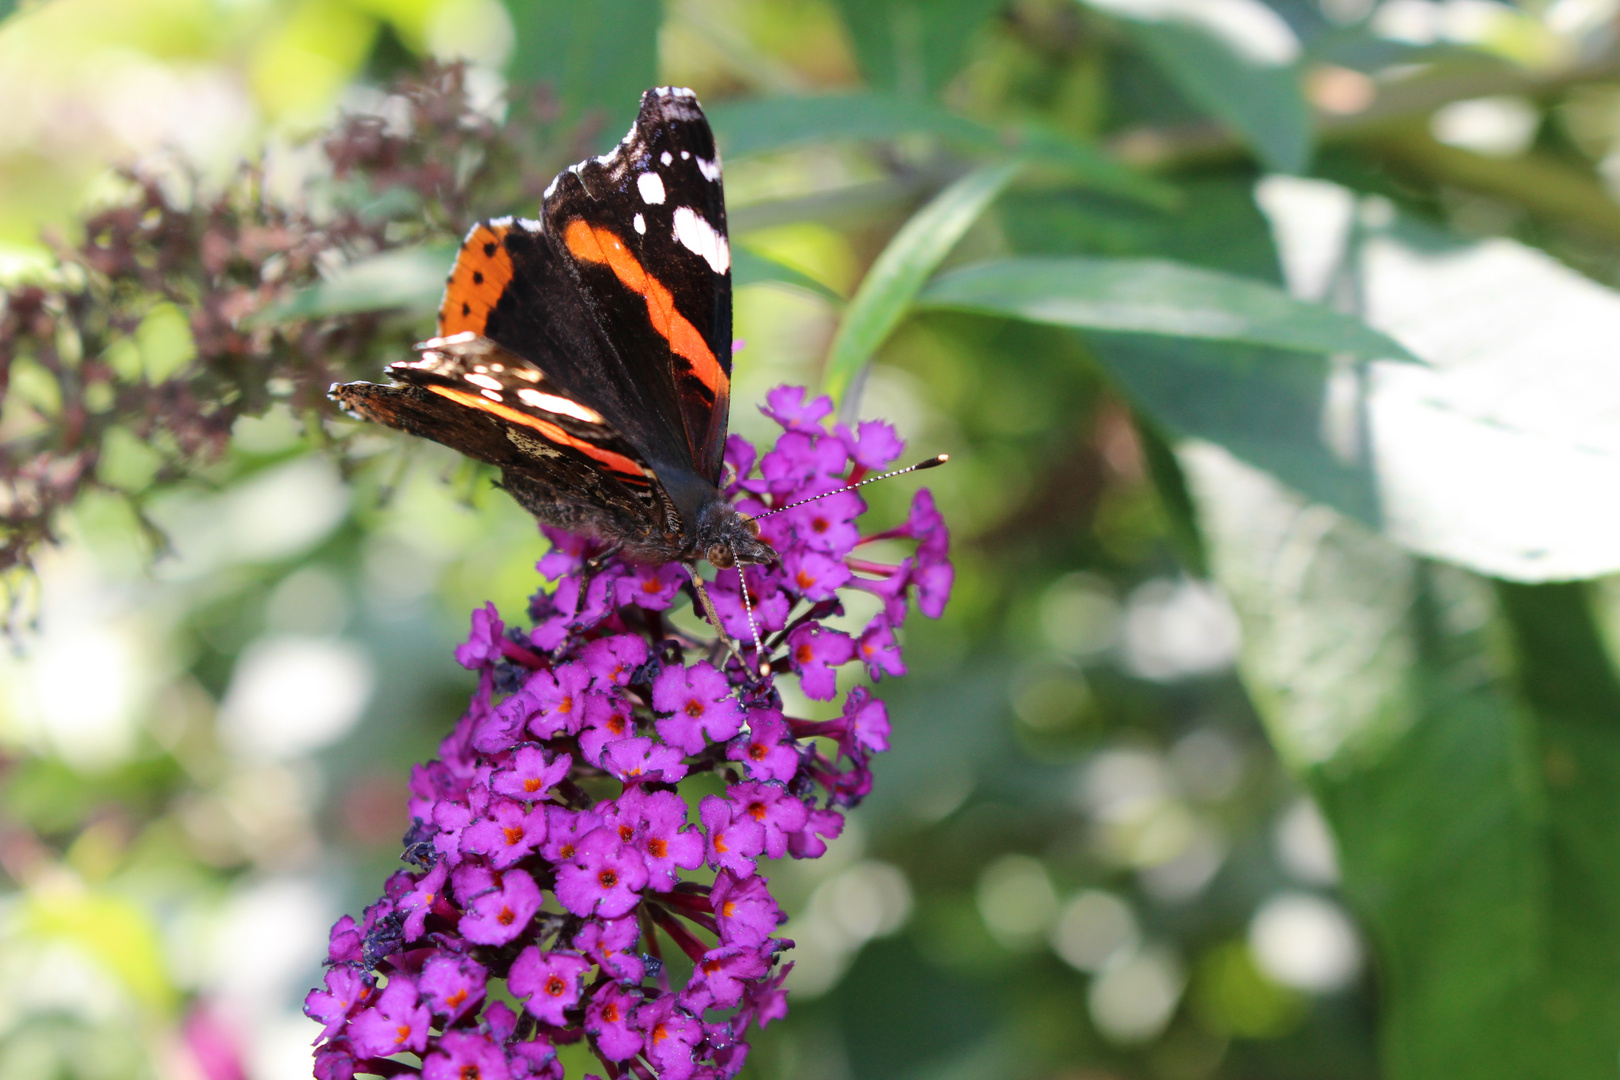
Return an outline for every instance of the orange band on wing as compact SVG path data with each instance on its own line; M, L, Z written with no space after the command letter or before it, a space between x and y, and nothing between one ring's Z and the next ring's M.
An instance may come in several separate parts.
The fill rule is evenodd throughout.
M577 218L564 228L564 241L570 253L580 260L608 265L622 284L644 297L651 322L657 332L668 340L672 352L688 361L696 378L718 398L725 395L729 388L728 376L696 327L675 309L672 291L644 268L615 232Z
M483 334L491 311L499 301L513 275L512 259L503 242L510 226L481 223L471 231L461 247L448 280L439 312L438 335L442 337L465 331Z
M552 442L577 450L628 481L645 483L646 471L640 464L625 456L569 434L563 428L477 394L439 385L428 385L428 389L460 404L496 415L508 421L534 430Z

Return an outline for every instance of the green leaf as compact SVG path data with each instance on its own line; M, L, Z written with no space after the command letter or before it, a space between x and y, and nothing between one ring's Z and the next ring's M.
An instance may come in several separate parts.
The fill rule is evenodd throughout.
M1383 1055L1390 1080L1451 1076L1482 1080L1611 1076L1620 1035L1620 932L1613 915L1620 898L1620 850L1611 841L1620 820L1619 691L1579 587L1492 586L1467 572L1423 562L1320 505L1313 506L1214 446L1192 443L1181 450L1217 575L1244 623L1242 674L1281 757L1307 782L1337 835L1344 892L1377 941ZM1493 618L1512 629L1517 655L1503 649Z
M732 249L731 273L733 287L770 283L785 285L805 291L837 303L842 303L844 298L827 286L802 272L766 255L735 245Z
M258 314L254 321L260 324L289 319L315 318L369 311L400 309L421 315L434 311L443 292L445 277L457 253L456 245L429 245L390 251L342 266L319 284L299 291L287 300Z
M1092 144L1071 139L1035 125L997 129L954 114L928 102L879 93L776 97L716 106L707 112L723 152L733 158L832 141L884 141L915 134L931 135L974 152L990 154L1000 159L1020 153L1039 163L1064 170L1075 183L1154 205L1172 205L1176 197L1174 188L1126 168Z
M1593 495L1620 489L1620 379L1611 344L1620 337L1620 295L1542 252L1506 238L1466 242L1395 214L1388 203L1316 181L1270 178L1260 189L1296 295L1318 296L1334 282L1359 300L1366 323L1406 344L1428 362L1424 366L1377 363L1341 373L1332 400L1347 440L1341 450L1377 477L1376 497L1385 534L1410 550L1518 581L1570 580L1620 571L1620 525L1613 500ZM1269 406L1258 401L1248 408L1249 424L1270 424ZM1324 415L1329 399L1325 392L1316 412Z
M835 0L850 34L863 72L870 84L904 96L920 98L935 94L959 70L968 41L990 15L1003 6L1004 0Z
M1261 162L1270 170L1295 174L1305 172L1311 159L1313 134L1310 110L1302 89L1298 67L1245 56L1233 43L1188 20L1126 20L1128 31L1161 71L1193 104L1229 128L1254 150Z
M642 91L658 83L657 41L664 14L659 0L504 0L516 36L515 47L508 74L513 83L526 86L549 85L556 90L563 118L576 119L599 114L604 124L596 140L604 147L617 140L636 116Z
M986 261L961 268L934 280L918 299L922 306L977 312L1075 328L1213 340L1309 352L1416 360L1403 346L1352 317L1297 300L1264 283L1163 260L1044 257L1022 257Z
M874 262L850 302L830 348L824 378L825 387L835 400L840 400L893 329L909 311L918 291L962 236L1024 165L1020 159L1000 164L982 166L946 188L905 223Z

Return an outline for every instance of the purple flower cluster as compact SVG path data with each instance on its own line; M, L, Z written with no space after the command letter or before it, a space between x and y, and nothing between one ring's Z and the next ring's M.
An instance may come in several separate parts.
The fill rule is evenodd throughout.
M308 994L304 1011L324 1025L314 1057L319 1080L345 1080L357 1073L445 1080L562 1080L556 1047L584 1040L607 1076L676 1079L734 1077L748 1055L747 1030L786 1015L787 939L771 936L784 917L757 867L760 856L817 858L871 785L869 756L888 747L885 705L862 685L848 691L834 720L787 717L775 678L794 674L810 699L835 700L838 668L858 662L872 681L906 672L896 637L912 592L925 615L941 614L952 584L947 531L926 489L919 491L902 526L863 537L856 523L866 505L848 486L893 461L902 445L886 422L824 428L831 402L785 386L769 393L764 411L786 430L763 457L741 437L728 440L729 496L750 515L830 492L827 497L759 521L778 563L719 572L709 590L728 635L753 652L742 587L764 638L768 677L739 662L724 641L694 639L669 625L664 612L695 597L680 565L638 566L611 557L589 566L593 542L547 528L554 545L538 567L557 586L531 601L531 630L507 629L492 604L472 614L472 633L456 658L481 676L469 709L431 762L414 769L405 857L418 868L397 872L359 922L346 916L332 928L325 986ZM874 594L878 611L857 636L826 626L850 588ZM889 538L913 538L916 552L894 566L855 557L862 544ZM503 980L522 1013L489 996L491 980Z

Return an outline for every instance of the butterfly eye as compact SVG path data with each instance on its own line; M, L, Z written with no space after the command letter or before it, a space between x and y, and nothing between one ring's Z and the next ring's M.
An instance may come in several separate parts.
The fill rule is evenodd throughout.
M710 546L706 554L707 559L716 569L726 569L733 567L734 561L730 550L725 544L715 544Z
M745 517L742 519L745 528L752 538L756 539L760 539L760 527L757 521L752 518Z

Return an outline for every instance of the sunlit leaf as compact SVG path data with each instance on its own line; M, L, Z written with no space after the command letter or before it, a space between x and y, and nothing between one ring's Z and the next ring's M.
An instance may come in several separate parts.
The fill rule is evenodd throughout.
M657 41L664 14L659 0L504 0L517 38L508 74L513 82L525 86L547 85L556 91L563 114L569 117L598 117L604 122L596 141L605 147L618 139L636 115L641 93L657 83Z
M863 71L872 85L910 97L927 97L941 88L959 69L968 40L990 15L1003 6L1004 0L837 0L837 6L847 26Z
M1189 444L1181 452L1200 509L1216 574L1243 619L1243 675L1279 753L1308 782L1335 830L1347 894L1377 943L1386 1068L1393 1078L1451 1075L1504 1079L1545 1072L1537 1063L1557 1061L1560 1075L1602 1075L1619 1040L1620 930L1615 923L1620 854L1605 840L1616 812L1613 791L1620 778L1620 734L1609 720L1620 708L1620 694L1580 590L1565 587L1491 587L1465 572L1423 563L1332 511L1309 503L1210 444ZM1518 634L1517 672L1508 668L1487 620L1499 609Z
M909 310L920 288L968 229L1024 165L1016 161L984 166L956 181L910 218L876 259L851 300L829 350L824 379L825 389L839 401L881 344Z
M1072 180L1091 188L1163 206L1174 202L1174 188L1124 167L1095 146L1034 125L999 130L949 112L929 102L874 92L800 97L778 97L716 106L707 112L723 152L732 158L832 141L884 141L911 134L932 135L964 148L1004 159L1011 154L1022 154L1041 163L1065 170Z
M1424 357L1427 366L1380 364L1338 376L1332 406L1347 439L1341 451L1376 480L1380 520L1388 536L1412 550L1517 581L1557 580L1601 575L1620 569L1620 502L1592 494L1620 489L1620 377L1611 344L1620 338L1620 295L1533 249L1504 238L1464 243L1392 215L1378 199L1359 207L1347 191L1315 181L1269 181L1263 191L1297 295L1319 296L1337 273L1352 283L1368 323ZM1270 411L1259 405L1246 411L1251 426L1268 422ZM1319 415L1330 405L1325 385Z
M1317 305L1301 302L1264 283L1163 260L1023 257L985 261L955 270L932 282L918 299L922 306L977 312L1082 329L1204 339L1310 352L1415 359L1404 347L1356 319Z
M1271 170L1297 174L1308 167L1312 146L1311 113L1300 82L1300 72L1287 53L1297 51L1297 42L1269 51L1261 47L1269 41L1262 28L1214 16L1234 14L1262 20L1268 15L1279 24L1278 31L1287 38L1287 28L1257 0L1230 0L1218 5L1169 5L1168 17L1125 18L1124 25L1162 73L1196 106L1228 127L1255 151L1262 163ZM1158 9L1166 5L1099 3L1095 4L1120 15L1135 9ZM1178 18L1179 10L1203 18Z

